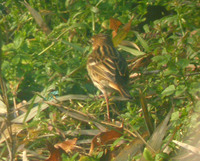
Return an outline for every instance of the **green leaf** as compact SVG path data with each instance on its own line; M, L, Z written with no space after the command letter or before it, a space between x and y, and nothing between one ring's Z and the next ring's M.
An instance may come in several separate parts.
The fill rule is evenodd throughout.
M102 151L98 153L97 158L99 159L103 156L104 152Z
M21 57L21 63L25 65L31 64L32 62L31 57L24 55L25 56Z
M14 44L12 43L8 43L10 44L4 45L2 47L2 51L9 51L14 49Z
M171 85L166 88L165 89L161 94L164 96L168 96L173 94L175 91L175 86L173 85Z
M92 5L91 10L92 12L96 14L99 13L99 9L97 7L93 6Z
M133 16L128 23L124 25L122 29L119 30L116 36L112 39L113 41L114 46L118 46L122 41L123 40L125 39L131 27L131 23L133 19Z
M134 32L137 38L145 50L145 51L149 52L149 47L146 41L142 38L138 32Z
M190 84L189 93L193 94L191 95L196 95L198 91L199 93L200 89L200 85L199 81L195 82L191 82Z
M171 121L175 121L179 119L179 111L175 111L177 112L173 112L171 117Z
M158 66L162 66L165 65L170 61L171 57L170 55L157 55L159 56L154 56L152 59L153 61L158 63Z
M150 32L149 27L146 23L143 27L143 28L145 32L146 33Z
M101 160L97 158L93 158L88 156L81 156L79 160L77 161L99 161Z
M169 155L165 153L158 153L157 155L156 153L155 161L168 160L169 160Z
M179 96L185 92L187 88L185 85L179 85L176 89L175 96Z
M9 61L3 61L2 66L1 67L3 71L10 68L10 64Z
M130 53L135 56L139 56L147 54L145 53L132 48L126 46L118 45L121 49Z
M21 59L19 55L18 55L14 56L14 58L12 60L12 64L15 65L19 64L19 63Z
M61 67L60 69L60 66L55 63L51 63L51 68L60 73L62 73L64 71ZM48 71L48 67L47 65L47 69Z
M163 72L164 74L164 76L173 75L179 74L177 73L179 72L175 66L174 64L174 66L170 66Z
M21 48L19 47L21 46L23 41L24 41L24 36L23 38L21 34L18 34L15 38L13 44L15 49Z
M184 68L185 68L189 65L190 61L187 59L182 59L178 61L177 64L179 67Z
M110 149L113 150L114 150L115 146L116 147L118 143L124 139L123 135L122 137L121 137L114 141L115 142L111 145Z
M145 147L143 154L144 158L148 161L153 161L153 158L151 152L146 148Z
M84 52L85 49L81 47L81 46L74 43L71 43L67 41L63 40L62 41L63 43L68 45L75 49L76 50L82 52Z

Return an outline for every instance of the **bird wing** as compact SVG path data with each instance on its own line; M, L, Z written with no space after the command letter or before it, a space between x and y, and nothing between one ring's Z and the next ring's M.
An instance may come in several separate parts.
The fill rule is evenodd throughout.
M125 84L123 85L127 84L129 78L129 74L128 67L126 60L122 57L120 53L118 53L118 58L115 62L116 70L116 79L118 84Z
M114 89L118 91L124 96L129 98L131 97L129 93L125 90L123 86L128 82L128 71L127 64L125 60L116 49L112 50L112 49L108 51L98 50L96 50L90 55L88 59L87 66L88 72L95 86L97 86L103 93L105 90L105 88L110 88ZM109 51L109 55L107 54Z
M89 74L93 80L94 81L98 82L103 80L109 82L116 82L116 77L115 79L116 71L116 66L112 59L111 59L108 57L107 57L103 59L100 58L95 55L92 54L91 57L88 58L87 69L88 67Z

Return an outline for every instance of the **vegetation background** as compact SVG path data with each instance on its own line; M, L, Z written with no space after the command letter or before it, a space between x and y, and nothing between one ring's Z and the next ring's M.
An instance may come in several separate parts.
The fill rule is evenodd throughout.
M51 160L52 156L61 160L120 160L116 153L124 152L123 160L186 160L191 155L193 161L199 157L200 137L199 119L200 105L200 16L200 0L126 0L99 0L87 0L83 1L77 0L30 0L26 2L17 0L0 0L0 88L0 160ZM111 129L106 121L106 106L103 98L96 98L100 93L93 85L88 76L85 65L88 55L91 51L90 39L92 35L103 32L112 36L112 31L109 26L111 17L120 21L124 25L130 22L131 26L128 33L120 26L124 40L128 41L133 45L128 47L119 44L119 49L129 62L130 72L130 81L129 90L134 99L130 101L119 101L120 97L113 97L111 115L113 125L117 125L116 121L123 123L123 127L127 129L111 146L104 146L89 155L91 139L103 130L97 124ZM157 138L152 140L147 136L149 146L154 148L153 153L145 144L141 148L138 143L133 142L137 139L130 132L143 135L147 130L143 112L143 107L146 107L154 127L150 131L161 125L162 129L160 134L156 133ZM68 151L55 148L54 145L67 139L72 140L78 138L75 148L72 144ZM123 151L129 144L129 149L136 148L137 153L133 155L127 154ZM169 116L167 114L173 107L173 111L168 125ZM120 146L116 146L120 141L124 141ZM84 130L89 133L84 134ZM182 148L184 152L180 154ZM133 17L132 22L129 20ZM152 144L156 144L157 148Z

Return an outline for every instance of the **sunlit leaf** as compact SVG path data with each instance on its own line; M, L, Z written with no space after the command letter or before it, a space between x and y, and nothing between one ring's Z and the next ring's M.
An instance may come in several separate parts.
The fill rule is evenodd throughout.
M15 135L19 134L24 128L23 125L19 124L11 124L11 126L7 128L0 133L0 144L4 142L5 140L10 138L10 134L14 136ZM13 129L12 130L12 131L9 130Z
M122 25L121 21L117 20L119 19L110 18L110 29L114 30L113 31L112 33L112 37L115 37L117 34L119 27Z
M57 2L49 1L21 0L21 4L15 0L7 0L0 3L0 46L2 45L0 52L0 132L0 158L4 160L11 158L15 160L44 160L52 155L54 160L75 161L81 158L89 161L110 160L120 161L143 160L142 155L145 147L150 153L144 151L145 159L158 161L177 159L180 156L182 160L199 160L193 154L192 149L199 148L194 146L198 139L199 128L200 90L200 60L199 56L200 46L200 27L199 4L195 1L160 1L156 4L151 1L143 3L139 1L88 1L66 0ZM130 100L120 97L116 91L109 98L109 104L111 108L111 122L105 121L105 101L98 96L101 92L94 86L88 76L86 68L87 57L91 50L91 46L88 42L92 35L101 33L110 34L112 30L115 44L121 53L126 55L130 76L129 83L126 88L134 98ZM146 129L141 107L146 107L153 119L155 131L152 136L141 138L136 137L132 132L141 133ZM55 153L48 148L47 142L50 141L54 144L63 143L66 138L78 138L77 144L70 146L80 148L78 153L74 148L66 154L61 148ZM102 132L114 130L119 123L123 122L125 128L121 135L117 133L97 135ZM94 136L98 136L92 155L88 155L91 141ZM142 90L145 95L140 104L138 89ZM174 106L174 111L171 118L164 115ZM174 156L180 149L184 149L183 154L178 156ZM136 15L133 21L129 21L132 15ZM114 17L110 24L110 17ZM69 146L63 145L64 149ZM193 158L183 158L189 156Z
M15 49L18 49L22 44L24 40L24 38L21 34L17 34L17 35L14 40L13 43Z
M169 86L163 90L161 94L164 96L168 96L173 94L175 91L175 86L173 85L171 85Z
M111 29L117 32L119 28L122 24L121 21L117 20L119 19L110 18L110 29ZM113 35L113 37L114 37L114 36Z
M144 158L149 161L153 161L154 160L152 156L152 154L149 150L145 148L143 154Z
M75 139L64 141L65 142L55 144L54 147L58 149L60 148L64 150L66 153L69 152L73 151L76 147L77 138L73 138Z
M99 134L94 137L91 144L90 151L89 153L92 154L92 153L94 149L94 148L98 147L102 145L106 145L108 143L112 142L118 138L122 136L122 134L123 128L116 128L116 129L105 132L103 132Z
M179 120L179 115L180 115L179 111L175 111L177 112L173 112L171 118L172 121Z
M100 161L100 159L94 158L87 156L81 156L79 160L80 161Z
M156 161L165 160L169 160L169 155L166 153L160 153L156 155L155 160Z
M138 56L145 55L145 53L132 48L126 46L118 45L119 47L125 51L129 52L130 53L135 56Z
M136 48L138 51L141 51L138 45L135 43L131 41L125 40L123 40L120 44L120 45L130 47Z
M6 114L7 110L5 103L2 101L2 97L0 95L0 115L2 115Z
M119 45L121 41L125 39L131 27L131 24L134 17L132 17L130 21L126 24L123 26L123 27L117 34L113 39L113 42L114 46L118 46Z
M91 9L92 12L97 13L99 12L99 10L96 6L92 6Z
M200 151L199 148L195 147L185 143L180 142L176 140L173 140L173 142L182 147L190 151L192 151L192 152L197 154L200 155Z
M9 51L14 49L14 43L8 43L7 45L3 45L2 47L2 51Z

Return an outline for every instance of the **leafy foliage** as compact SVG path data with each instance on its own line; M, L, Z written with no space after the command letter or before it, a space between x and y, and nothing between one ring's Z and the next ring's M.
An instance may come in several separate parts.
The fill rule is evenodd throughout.
M156 128L162 122L172 107L173 111L170 124L158 152L152 152L147 145L142 154L133 156L129 160L133 158L144 158L150 160L173 159L178 152L177 145L171 140L177 140L198 147L195 143L199 142L200 82L200 47L199 43L200 39L200 13L198 1L173 0L153 1L146 0L138 1L126 0L105 1L91 0L84 1L72 0L57 0L53 1L47 0L43 1L29 0L30 9L26 6L27 2L20 2L16 0L8 0L0 3L0 42L1 46L0 59L0 112L1 133L0 140L0 158L6 159L9 155L10 160L21 159L22 154L28 153L33 154L33 159L48 159L49 155L49 147L67 139L78 138L77 144L84 149L61 155L64 160L84 160L117 159L118 145L114 142L108 152L104 146L99 149L91 156L87 156L89 144L81 146L79 139L85 140L92 137L82 132L76 133L80 130L89 130L93 132L100 129L99 133L110 127L101 122L106 113L104 100L96 97L100 93L92 84L87 75L85 67L87 56L91 51L91 46L89 42L91 36L98 33L103 32L112 35L108 24L111 17L119 20L124 26L128 21L131 25L128 34L120 27L122 36L114 37L122 42L122 37L129 41L129 45L125 46L120 44L119 49L128 60L130 69L130 82L129 89L134 99L130 101L121 101L117 99L111 102L113 119L122 122L124 127L123 139L126 145L130 143L128 150L142 143L133 137L132 132L144 134L147 130L141 109L141 102L144 101ZM34 17L32 13L41 15L43 25L39 25L37 20L38 16ZM145 96L145 100L140 100L139 90ZM69 112L62 111L65 107ZM48 26L49 33L45 31ZM13 128L9 134L9 128ZM92 133L96 137L100 135ZM120 158L124 156L120 152ZM23 127L18 125L19 121ZM198 134L192 136L193 132ZM10 135L10 140L6 137Z

